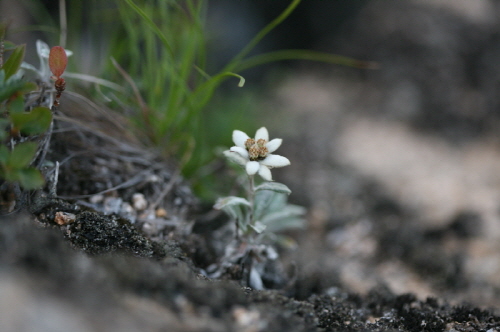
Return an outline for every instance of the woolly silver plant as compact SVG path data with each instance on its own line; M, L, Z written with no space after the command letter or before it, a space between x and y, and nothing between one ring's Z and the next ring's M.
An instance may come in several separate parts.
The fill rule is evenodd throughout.
M278 255L272 244L278 242L289 242L288 238L280 236L276 233L289 229L303 227L305 223L304 217L305 211L303 207L287 203L287 196L292 192L286 185L273 181L271 169L290 165L290 161L285 157L273 153L282 145L282 139L277 138L269 140L268 130L264 127L257 130L254 138L239 130L234 130L232 137L235 145L223 153L231 161L239 165L245 170L248 180L247 197L230 196L218 199L214 207L225 212L235 222L235 240L226 247L226 252L221 264L227 267L235 263L245 261L249 263L243 268L248 270L248 277L247 284L254 289L264 289L262 278L266 264L271 260L276 260ZM257 186L255 177L257 173L263 181Z

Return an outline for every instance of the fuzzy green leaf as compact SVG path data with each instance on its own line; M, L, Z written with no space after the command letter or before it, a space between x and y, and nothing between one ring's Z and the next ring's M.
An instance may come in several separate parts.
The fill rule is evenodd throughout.
M33 167L25 168L17 170L18 176L18 180L21 186L25 189L29 190L33 189L37 189L43 186L45 181L40 171Z
M6 83L1 77L5 77L5 72L2 70L0 70L0 102L4 101L8 99L16 93L26 93L37 89L37 85L31 82L26 82L22 80L10 78Z
M16 73L19 69L24 58L25 53L26 45L23 44L16 47L9 57L5 62L2 68L3 69L5 70L6 79L7 79Z
M13 101L11 101L8 108L9 108L9 113L14 114L18 114L18 113L22 114L24 111L24 99L22 95L18 95Z
M248 212L250 207L250 203L245 199L240 197L231 196L227 197L218 199L214 207L216 209L223 210L231 219L235 220L238 224L239 229L244 233L247 231L248 227L249 220L249 216Z
M9 153L8 148L4 145L0 145L0 165L6 165L9 158Z
M250 226L255 232L259 234L261 233L265 230L267 226L262 223L258 221L257 220L254 224L250 224Z
M250 203L245 199L240 197L232 196L228 196L230 197L219 198L214 206L214 208L219 210L229 206L240 205L246 206L250 207Z
M15 113L10 115L11 120L15 127L19 129L23 134L30 135L35 135L40 134L46 131L50 126L52 119L52 113L48 108L44 107L35 107L31 112L27 113Z
M35 154L38 147L37 143L31 142L24 142L24 143L17 144L11 152L7 162L8 166L14 169L20 169L28 166L31 162Z
M226 206L222 209L226 214L230 216L231 219L235 220L238 224L239 229L244 233L246 233L248 229L249 219L248 209L249 208L244 205L230 205Z
M290 194L291 190L285 185L277 182L265 182L255 188L256 191L263 190L269 190L280 193Z
M38 86L35 83L31 82L26 82L22 80L19 80L20 85L21 85L18 91L24 94L32 91L37 90Z
M269 190L261 190L256 192L254 200L254 220L261 220L268 214L272 213L281 209L286 206L287 196L285 193L281 193Z
M8 135L7 128L10 123L10 121L6 120L8 119L0 118L0 142L1 142L5 139L6 139Z
M19 81L15 81L2 86L0 86L0 102L4 101L11 97L12 95L16 93L23 87L24 83L23 83ZM0 71L1 74L3 72L1 71Z
M304 227L305 221L303 217L306 212L306 208L296 205L288 204L282 208L278 211L275 211L264 216L261 220L262 224L266 225L268 227L268 231L272 232L276 232L288 229L296 228L300 228Z

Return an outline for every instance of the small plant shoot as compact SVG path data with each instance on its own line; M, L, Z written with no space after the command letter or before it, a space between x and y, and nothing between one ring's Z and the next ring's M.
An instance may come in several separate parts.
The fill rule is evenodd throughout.
M37 50L41 63L41 67L39 71L32 66L23 62L25 53L25 45L13 46L6 49L4 45L5 26L1 24L0 43L0 167L0 191L5 192L15 192L15 201L24 201L21 197L27 191L41 188L46 183L40 170L48 144L51 133L52 123L52 112L50 107L59 106L59 99L65 87L65 81L61 76L67 67L67 53L61 46L55 46L48 53L48 46L42 42L37 42ZM55 98L53 90L47 90L45 98L38 98L35 103L29 96L43 91L39 85L50 81L49 67L53 75L55 91Z
M60 46L55 46L50 50L49 59L49 67L52 73L57 80L58 80L65 70L67 65L67 56L65 50Z

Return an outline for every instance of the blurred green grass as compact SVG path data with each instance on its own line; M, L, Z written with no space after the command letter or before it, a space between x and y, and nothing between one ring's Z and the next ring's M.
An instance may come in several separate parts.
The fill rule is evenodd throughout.
M185 177L192 182L194 188L201 197L211 200L217 195L217 184L223 181L216 171L217 148L231 145L231 134L234 129L252 132L258 126L266 125L264 116L259 119L256 100L259 90L234 88L242 81L240 72L265 63L285 59L305 59L361 67L367 64L349 58L305 50L285 50L252 56L248 55L262 39L291 14L302 0L292 0L281 14L260 30L252 40L221 69L213 69L207 63L210 35L206 22L208 0L73 0L67 3L67 12L62 24L58 24L58 12L43 9L40 0L21 0L30 10L40 23L27 28L47 32L47 41L52 45L66 43L62 36L67 36L67 45L62 45L75 52L68 68L74 72L84 72L122 85L126 89L121 92L102 87L94 91L94 97L102 99L102 95L110 99L110 106L127 114L133 124L131 128L146 146L155 147L166 157L177 161ZM225 94L216 89L227 79L234 87L224 86ZM60 27L66 24L68 29L61 34Z

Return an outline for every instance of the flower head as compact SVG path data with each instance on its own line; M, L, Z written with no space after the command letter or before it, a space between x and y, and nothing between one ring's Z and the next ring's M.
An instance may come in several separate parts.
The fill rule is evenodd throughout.
M247 174L254 175L257 173L265 180L272 181L272 177L270 169L276 167L282 167L290 165L290 161L285 157L279 155L271 154L279 148L282 142L282 139L274 139L269 142L269 135L267 130L265 127L261 127L255 134L255 138L251 138L245 133L239 130L234 130L232 137L235 144L230 150L225 152L226 156L235 162L245 167Z

